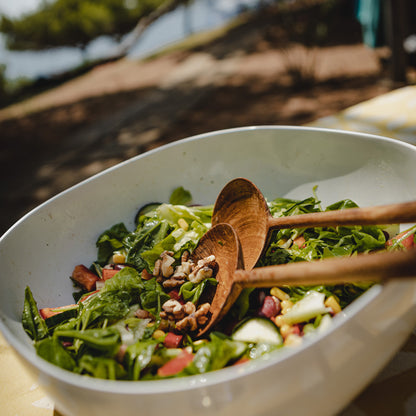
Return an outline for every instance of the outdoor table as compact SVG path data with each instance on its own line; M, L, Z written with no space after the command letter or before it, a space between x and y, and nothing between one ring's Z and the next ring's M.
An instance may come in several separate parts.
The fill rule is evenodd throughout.
M406 86L349 108L335 115L317 120L308 126L357 131L381 135L416 145L416 86ZM382 416L386 415L405 416L416 415L416 328L408 339L406 343L370 385L350 404L341 412L340 416ZM35 379L28 373L0 333L0 402L1 414L5 416L59 416L58 412L54 411L54 404L46 395Z

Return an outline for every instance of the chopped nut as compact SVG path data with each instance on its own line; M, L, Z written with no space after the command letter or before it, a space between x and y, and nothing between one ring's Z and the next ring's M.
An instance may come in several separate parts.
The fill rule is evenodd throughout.
M153 276L157 277L160 276L161 272L162 259L157 259L155 263L153 272Z
M181 258L181 263L188 262L190 257L190 254L188 250L186 250L182 253Z
M196 306L191 302L187 302L184 306L184 312L188 315L190 315L196 312Z
M164 288L169 289L173 289L182 285L185 281L184 279L180 280L174 278L170 278L172 279L165 280L162 284Z
M173 253L165 251L161 255L161 268L162 276L166 278L170 277L174 272L173 264L176 260L172 257Z
M197 322L194 316L186 316L186 317L176 323L176 328L182 331L191 331L191 332L195 331L198 327Z
M215 259L215 255L212 255L198 261L197 265L189 275L188 278L193 283L199 283L204 280L211 277L218 272L218 265Z
M170 299L165 302L162 306L162 308L166 313L171 314L177 319L181 319L183 318L185 314L183 310L183 305L182 307L181 303L176 300L172 299Z
M137 309L135 312L135 316L140 319L146 319L150 317L150 313L148 311L141 309Z

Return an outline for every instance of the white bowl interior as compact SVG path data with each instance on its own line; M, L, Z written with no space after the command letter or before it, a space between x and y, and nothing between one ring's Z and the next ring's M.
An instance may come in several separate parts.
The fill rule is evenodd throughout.
M20 323L25 286L30 285L39 307L64 305L72 302L72 285L69 276L75 264L83 263L89 265L96 257L95 241L100 233L114 224L123 221L132 230L134 216L138 208L148 202L167 201L172 190L178 186L183 186L191 191L196 203L213 203L220 189L233 177L246 177L255 182L267 198L282 196L303 198L311 195L313 186L318 185L318 194L324 205L349 197L362 206L367 206L416 199L416 149L410 145L368 135L318 129L266 126L236 129L211 133L176 142L132 159L91 178L48 201L27 215L10 229L0 240L0 262L2 269L0 284L0 328L12 346L34 366L59 380L65 380L73 386L84 384L95 390L104 386L119 393L133 391L137 387L114 387L124 383L106 384L99 380L80 381L82 377L72 375L48 365L36 356L30 342ZM396 284L384 288L378 287L351 310L350 315L355 316L365 309L369 303L375 302L386 289L398 295L408 293L401 317L411 314L403 331L415 324L415 284ZM257 363L245 370L230 369L203 378L213 384L237 379L240 372L265 370L269 364ZM142 391L155 393L166 388L172 390L191 387L192 381L182 380L175 383L143 384ZM380 326L380 335L391 322ZM294 395L303 390L290 388ZM282 358L277 358L272 362L277 363Z

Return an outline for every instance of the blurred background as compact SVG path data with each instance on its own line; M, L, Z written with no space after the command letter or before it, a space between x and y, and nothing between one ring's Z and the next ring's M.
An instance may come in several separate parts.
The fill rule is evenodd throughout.
M2 187L0 195L0 235L29 210L61 191L102 170L136 155L172 141L213 130L251 125L304 125L400 87L416 83L416 5L414 0L49 0L0 0L0 173Z

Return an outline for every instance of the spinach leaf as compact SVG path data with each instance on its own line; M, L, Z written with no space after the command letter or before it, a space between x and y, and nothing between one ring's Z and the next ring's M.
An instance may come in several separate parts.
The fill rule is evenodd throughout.
M126 372L121 364L116 361L115 359L106 357L99 357L85 354L79 359L78 366L76 371L82 374L87 374L93 377L104 379L116 380L125 378Z
M144 282L144 289L140 295L140 303L142 308L150 313L155 316L159 315L161 309L161 305L165 302L170 299L169 295L164 292L163 287L156 281L156 277Z
M126 262L135 266L138 270L142 270L145 268L152 270L154 264L143 258L143 253L151 249L165 239L173 229L171 225L166 220L153 218L149 220L145 218L145 220L141 220L136 230L128 235L123 241L127 254ZM161 251L156 258L160 255L163 250Z
M128 378L131 380L140 380L141 372L151 363L152 357L158 345L158 342L154 340L148 340L146 341L140 341L134 344L127 347L124 357L123 362L128 374Z
M128 292L124 291L116 292L112 291L110 292L101 292L96 296L91 298L84 306L81 310L79 317L81 324L81 329L85 329L92 324L97 324L107 319L111 321L116 321L124 317L129 312L129 306L132 302L132 298Z
M173 205L187 205L191 203L192 201L192 197L191 193L187 190L186 190L181 186L177 188L176 188L172 193L169 200L169 203Z
M37 341L42 339L48 336L49 329L44 320L41 316L38 309L37 304L29 287L25 287L25 295L23 311L22 318L22 322L25 332L29 335L31 339Z
M58 338L54 337L49 337L35 343L35 347L38 355L49 362L69 371L73 371L76 366L76 362L72 355L65 349Z
M91 348L105 353L110 356L111 356L117 352L121 344L121 339L119 331L113 327L107 328L98 328L83 330L55 330L54 336L67 339L77 339L83 341L85 345Z
M130 267L124 267L110 279L106 280L104 287L101 291L101 293L123 291L128 292L131 296L133 298L137 297L139 293L144 287L142 280L138 272L134 268Z
M109 229L102 233L97 240L96 245L98 249L98 253L97 262L101 265L106 264L108 260L112 255L114 251L119 250L123 248L123 240L129 233L129 232L123 223L118 223L113 226Z
M189 301L195 304L197 304L200 298L203 294L205 290L210 286L216 286L218 283L215 278L209 278L204 280L197 284L195 284L189 281L185 282L180 288L179 293L185 301Z
M220 369L237 360L244 354L247 349L247 344L239 341L234 341L228 338L219 337L214 334L211 334L209 343L205 343L198 349L192 362L184 371L187 374L200 374Z

